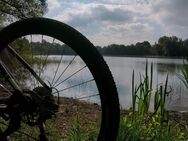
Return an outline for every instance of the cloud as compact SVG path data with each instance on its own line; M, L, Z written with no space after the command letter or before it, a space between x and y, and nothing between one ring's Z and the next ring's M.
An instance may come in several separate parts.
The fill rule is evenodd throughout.
M140 5L149 4L149 1L151 0L93 0L93 2L98 4L113 5Z
M133 21L132 12L130 12L130 11L118 8L115 8L111 9L105 6L103 6L99 5L99 6L87 8L87 12L79 13L71 13L71 19L69 19L68 23L74 26L84 26L90 24L94 23L92 22L97 22L102 24L102 23L106 22L114 24L115 23L125 23Z
M155 16L161 21L161 23L171 26L175 25L182 26L188 26L188 20L187 16L188 12L188 1L186 0L168 0L166 1L158 0L152 8L154 10L152 11Z
M165 35L178 35L179 37L186 38L188 35L188 18L186 18L188 11L188 0L164 0L166 1L158 0L154 1L148 0L66 0L62 1L58 0L49 0L49 13L45 16L52 18L62 21L70 25L78 30L82 33L88 38L96 45L107 45L113 43L129 44L138 42L139 41L147 40L153 43L158 40L159 37Z
M51 11L56 9L59 8L60 8L60 1L58 0L47 0L48 6L49 11L51 12Z

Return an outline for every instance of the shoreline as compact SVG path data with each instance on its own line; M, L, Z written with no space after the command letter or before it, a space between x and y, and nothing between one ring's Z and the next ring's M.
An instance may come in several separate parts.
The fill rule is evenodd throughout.
M124 57L137 58L158 58L171 59L188 59L187 57L177 57L163 56L143 56L129 55L101 55L104 57Z
M132 58L130 57L135 58L157 58L172 59L188 59L188 57L182 57L184 56L179 57L175 56L151 56L147 55L149 56L145 56L131 55L108 55L100 54L104 57L128 57ZM60 53L59 55L57 54L50 54L50 56L60 56ZM68 56L72 56L75 54L64 54L64 55Z

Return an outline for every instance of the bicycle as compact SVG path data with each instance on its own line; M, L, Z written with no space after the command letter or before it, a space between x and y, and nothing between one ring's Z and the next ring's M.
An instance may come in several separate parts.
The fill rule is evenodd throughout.
M0 82L12 93L6 99L0 100L0 115L3 126L4 126L0 134L1 140L13 137L13 138L18 137L22 140L38 140L42 141L53 140L64 140L72 134L77 133L80 128L80 132L85 131L88 123L84 123L86 118L92 127L98 126L91 131L84 132L85 140L110 141L115 141L118 133L119 117L119 103L117 91L114 80L108 67L103 58L96 49L91 42L80 33L71 27L65 24L55 20L44 18L31 18L29 19L21 20L7 26L0 31ZM74 124L68 129L63 130L63 136L60 132L59 139L51 137L52 132L45 131L54 127L47 128L46 130L48 121L53 123L49 125L51 126L55 125L54 119L68 113L68 118L59 121L67 120L70 118L77 123L81 123L76 128L70 129ZM22 124L32 129L37 130L38 135L30 136L34 131L29 130L29 134L22 131L21 132ZM84 105L87 108L97 107L97 108L92 111L83 109L83 110L78 109ZM87 114L87 112L94 113L96 109L97 114L90 118ZM63 127L58 127L58 131L66 126L65 124ZM77 118L72 118L71 112ZM59 49L55 53L54 49ZM77 106L73 107L76 102ZM52 73L48 72L52 69ZM85 115L85 117L81 118L80 117Z

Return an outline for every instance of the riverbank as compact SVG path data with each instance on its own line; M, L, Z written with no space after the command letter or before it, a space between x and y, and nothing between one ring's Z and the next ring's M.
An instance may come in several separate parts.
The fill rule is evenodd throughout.
M124 57L137 58L158 58L171 59L188 59L188 57L185 57L181 56L183 57L169 56L145 56L131 55L103 55L101 56L108 57Z
M174 56L148 56L150 55L146 56L140 55L141 56L137 55L112 55L100 54L104 57L124 57L139 58L157 58L172 59L188 59L188 57L178 56L180 57ZM61 56L58 54L52 54L49 56ZM64 55L68 56L72 56L75 54L64 54Z
M93 127L100 119L101 112L101 108L99 105L91 103L85 101L81 101L70 98L61 98L61 102L57 116L56 123L57 129L61 132L63 136L67 136L75 125L75 124L79 124L79 128L80 127L83 129L81 130L89 131L89 129ZM169 111L168 114L168 123L172 123L173 121L173 126L177 125L181 125L181 129L179 130L187 131L188 129L188 113L184 113L178 112ZM121 110L121 118L129 119L130 117L131 111L127 110ZM143 125L146 126L149 122L147 121L148 123L144 123ZM122 123L123 122L120 122L120 127ZM153 113L149 114L149 115L153 115L151 114ZM148 115L147 120L148 120L148 116L149 117ZM153 119L152 117L151 120ZM119 129L122 130L124 129ZM79 121L78 119L79 117Z

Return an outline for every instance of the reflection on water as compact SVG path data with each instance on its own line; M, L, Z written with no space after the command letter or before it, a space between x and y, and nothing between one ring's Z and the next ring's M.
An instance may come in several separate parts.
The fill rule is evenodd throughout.
M104 57L111 70L115 80L117 87L121 106L125 108L129 108L131 104L131 83L132 73L134 69L135 75L135 80L138 85L139 81L139 75L142 74L144 75L145 71L145 64L147 59L149 65L148 67L149 69L152 62L153 64L153 83L154 89L157 84L164 84L167 75L168 73L169 79L169 83L168 83L173 89L173 93L186 93L186 91L181 81L177 78L177 74L181 74L181 67L183 64L183 60L181 59L173 59L155 58L151 58L145 59L147 58L121 57ZM71 85L78 84L76 83L82 82L85 80L89 80L91 76L89 72L89 70L83 70L76 76L72 78L61 86L58 86L65 88ZM96 90L96 86L91 83L89 83L84 86L80 86L80 87L84 87L88 88L81 92L78 91L80 91L79 87L73 91L69 90L70 91L65 91L61 94L67 94L70 96L74 96L74 94L81 93L84 95L86 93L97 93ZM81 59L78 58L73 61L75 62L71 64L71 66L65 75L65 78L74 72L71 72L79 69L82 68L84 63ZM50 72L51 70L55 71L54 64L55 66L55 60L60 58L57 57L59 56L50 56L51 63L48 64L45 69L46 72L45 77L49 77L53 76ZM64 56L62 64L63 64L60 69L64 70L64 68L67 64L71 60L72 56ZM181 91L179 90L181 87Z
M157 72L159 72L161 74L167 74L165 73L172 74L177 74L175 73L179 72L180 68L182 65L183 64L170 64L158 63L156 64L157 66Z

